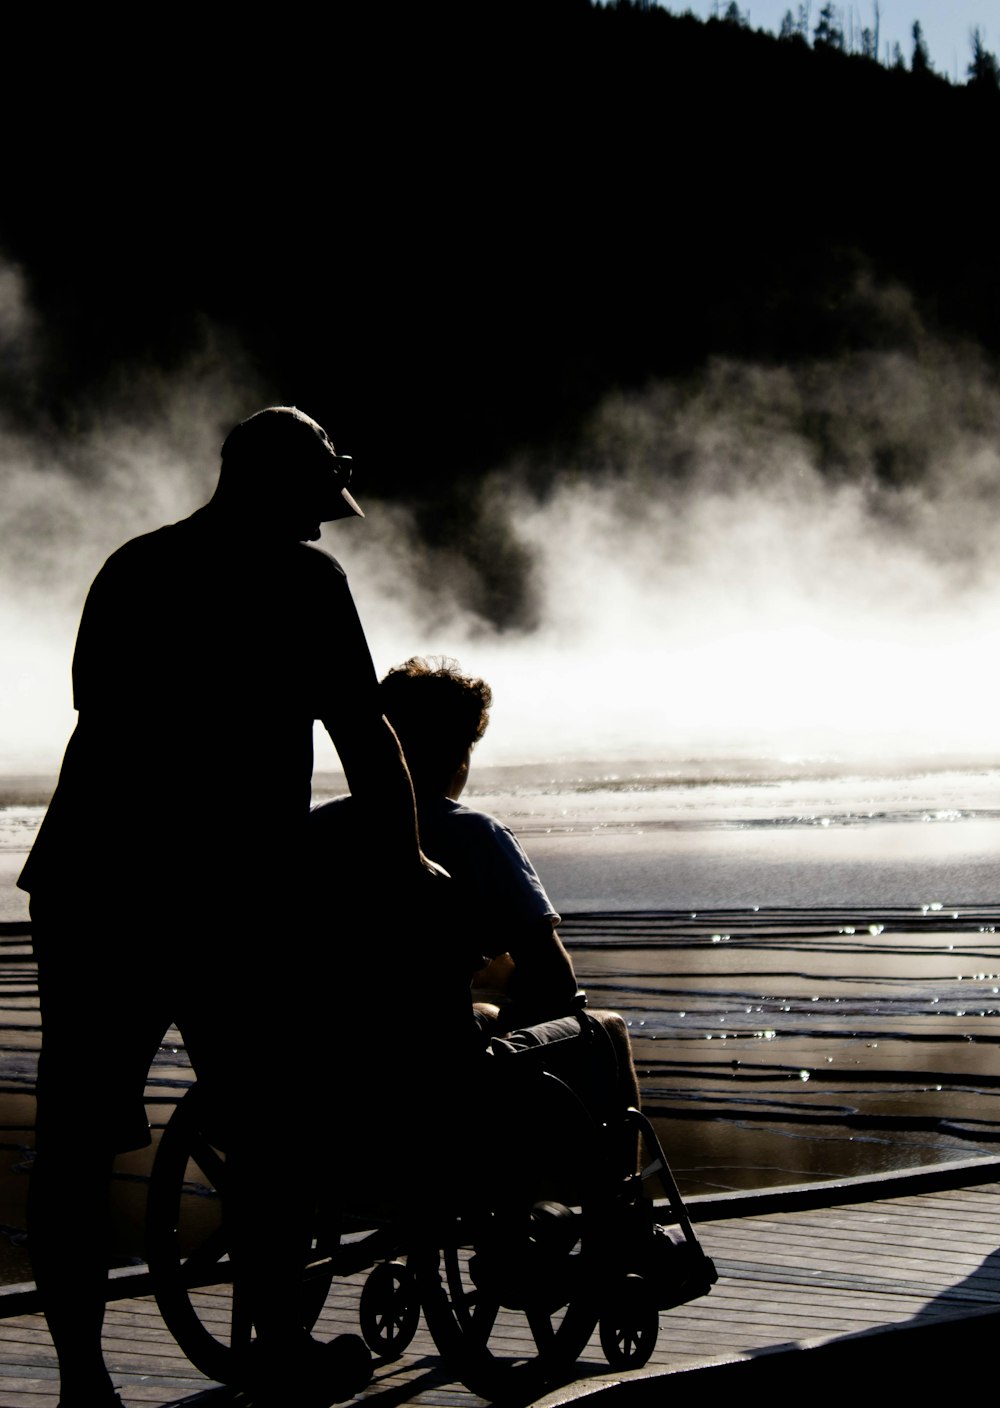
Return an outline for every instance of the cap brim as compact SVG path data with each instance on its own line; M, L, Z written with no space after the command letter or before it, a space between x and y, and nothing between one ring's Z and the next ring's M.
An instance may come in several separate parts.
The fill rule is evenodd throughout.
M347 505L354 514L362 518L366 515L346 487L341 489L341 495Z

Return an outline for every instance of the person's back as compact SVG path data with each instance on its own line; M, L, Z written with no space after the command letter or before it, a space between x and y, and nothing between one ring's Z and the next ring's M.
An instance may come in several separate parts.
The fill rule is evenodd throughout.
M375 678L344 574L332 558L303 542L256 543L209 506L181 522L131 541L111 556L91 587L79 632L73 667L74 703L80 718L65 758L56 794L20 883L36 895L69 879L106 899L109 884L147 894L149 885L182 878L176 897L188 908L237 880L266 836L269 851L293 852L292 830L307 816L311 788L313 719L329 714L331 699L368 692L368 710L375 710ZM112 836L96 821L102 808L114 818ZM333 639L337 649L317 649L317 642Z

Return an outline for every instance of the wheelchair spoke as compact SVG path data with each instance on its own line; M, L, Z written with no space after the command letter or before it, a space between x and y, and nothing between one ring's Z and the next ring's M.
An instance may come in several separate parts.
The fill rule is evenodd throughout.
M414 1279L407 1266L399 1262L377 1264L367 1278L360 1300L359 1315L363 1337L371 1350L390 1361L396 1358L408 1347L416 1331L420 1311L419 1300Z
M500 1307L498 1300L477 1294L469 1298L469 1302L473 1307L470 1323L470 1330L476 1342L483 1345L487 1343L494 1327Z
M600 1338L603 1351L608 1362L613 1368L630 1369L641 1367L647 1362L656 1344L659 1327L659 1316L655 1301L649 1293L640 1277L630 1274L612 1291L607 1305L600 1319Z
M219 1264L227 1254L228 1247L224 1231L221 1227L208 1235L199 1247L189 1254L184 1263L184 1283L189 1286L215 1283L219 1278Z
M551 1352L555 1343L555 1334L550 1316L540 1305L527 1305L525 1312L527 1321L539 1353L543 1355Z
M230 1336L230 1348L235 1351L247 1348L251 1340L253 1326L249 1306L248 1297L237 1281L233 1287L231 1307Z
M619 1328L610 1334L621 1358L627 1358L632 1356L638 1343L638 1336L636 1332L627 1328Z
M463 1331L468 1332L471 1328L477 1294L475 1290L469 1291L464 1280L460 1258L460 1248L446 1248L444 1255L447 1284L447 1292L455 1319Z
M544 1209L525 1208L522 1225L506 1206L494 1220L482 1219L477 1227L460 1226L452 1243L442 1237L438 1250L414 1260L425 1319L440 1352L474 1393L491 1400L537 1393L545 1381L564 1375L586 1344L598 1319L598 1306L588 1290L596 1247L591 1252L592 1221L560 1215L548 1204Z
M216 1150L203 1135L195 1133L192 1138L189 1156L198 1167L211 1185L221 1195L225 1190L226 1169L224 1161Z

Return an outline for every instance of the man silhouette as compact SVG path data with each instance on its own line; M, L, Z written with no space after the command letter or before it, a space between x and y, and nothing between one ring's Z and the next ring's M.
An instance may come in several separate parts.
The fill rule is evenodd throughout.
M276 1049L294 1034L295 976L288 963L269 965L266 950L295 906L301 830L310 809L313 720L323 721L338 751L371 847L399 872L437 869L419 853L410 780L395 736L382 717L375 673L344 573L330 556L308 545L324 522L362 512L346 490L350 471L321 426L294 407L269 407L237 425L224 442L219 483L212 500L187 519L128 542L110 557L90 587L72 665L77 718L54 797L18 884L30 892L43 1030L38 1079L37 1152L29 1201L29 1246L61 1370L61 1408L103 1408L120 1403L102 1359L101 1338L106 1282L108 1188L114 1153L149 1143L142 1096L147 1070L168 1023L176 1020L228 1144L230 1237L238 1275L245 1275L265 1363L308 1358L298 1402L327 1403L361 1386L369 1371L360 1340L323 1355L298 1324L285 1275L294 1275L302 1230L291 1215L265 1254L254 1252L249 1223L264 1185L253 1151L252 1115L280 1097L294 1120L303 1114L276 1075ZM83 1061L102 1082L96 1095L80 1087Z

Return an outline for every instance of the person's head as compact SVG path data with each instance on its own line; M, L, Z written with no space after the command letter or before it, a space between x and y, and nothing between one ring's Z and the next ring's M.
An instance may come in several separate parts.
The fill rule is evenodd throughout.
M443 657L425 659L416 656L390 671L380 683L380 702L384 714L396 732L404 752L417 795L428 797L448 795L458 799L467 775L471 750L486 730L492 699L491 687L481 679L463 674L457 661Z
M321 523L362 512L348 491L351 469L350 457L338 456L325 430L316 421L295 407L271 406L240 422L228 435L222 447L222 462L216 501L235 516L265 528L271 535L302 540L317 540Z

